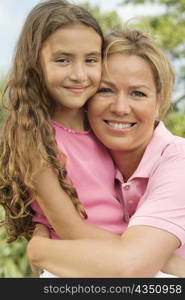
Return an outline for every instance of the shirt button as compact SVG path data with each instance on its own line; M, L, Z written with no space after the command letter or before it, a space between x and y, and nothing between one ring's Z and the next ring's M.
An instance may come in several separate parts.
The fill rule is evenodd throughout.
M129 190L130 189L130 185L131 184L127 183L123 186L124 190Z
M134 201L132 200L128 200L128 201L129 204L133 204Z

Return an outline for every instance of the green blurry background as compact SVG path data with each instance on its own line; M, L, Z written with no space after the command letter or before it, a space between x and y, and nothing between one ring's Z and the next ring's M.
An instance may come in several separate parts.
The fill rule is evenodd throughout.
M185 117L184 113L185 109L185 61L184 57L185 49L185 0L180 0L176 1L170 0L149 1L132 0L120 0L120 6L123 6L127 4L139 5L149 3L159 3L163 9L161 15L154 17L143 17L137 20L137 26L138 26L148 32L151 32L158 43L164 50L172 62L177 74L177 80L174 92L172 109L168 114L165 120L166 125L171 132L177 135L185 137ZM7 235L4 227L0 226L0 277L31 277L31 272L26 253L26 247L27 241L23 238L19 238L16 242L9 244L7 242ZM98 6L93 6L87 2L82 4L90 10L99 21L106 33L113 29L121 27L121 21L116 11L106 12L102 12ZM2 125L5 112L2 106L2 94L3 86L6 81L5 75L0 78L0 125ZM3 220L4 213L2 208L0 206L0 220Z

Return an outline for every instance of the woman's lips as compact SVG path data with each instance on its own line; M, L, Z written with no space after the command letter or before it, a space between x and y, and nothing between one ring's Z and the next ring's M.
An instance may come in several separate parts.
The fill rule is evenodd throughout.
M104 120L105 124L110 128L114 130L128 131L135 126L136 126L137 123L135 122L126 122L112 121Z

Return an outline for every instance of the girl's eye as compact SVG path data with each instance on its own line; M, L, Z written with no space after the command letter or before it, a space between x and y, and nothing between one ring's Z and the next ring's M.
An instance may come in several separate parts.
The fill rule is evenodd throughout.
M134 91L130 94L136 97L145 97L148 96L144 93L140 91Z
M69 61L69 59L65 58L60 58L56 59L56 62L63 63L68 63Z
M109 88L101 88L96 92L99 94L103 94L104 93L105 94L112 93L112 90Z

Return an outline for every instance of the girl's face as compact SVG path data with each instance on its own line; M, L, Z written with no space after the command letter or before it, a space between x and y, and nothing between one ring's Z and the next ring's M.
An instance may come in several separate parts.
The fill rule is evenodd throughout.
M46 86L50 95L57 104L58 107L69 109L77 110L83 106L86 102L96 91L99 85L101 76L101 53L102 41L97 32L90 27L78 24L80 25L73 25L64 27L59 29L50 36L44 44L41 50L40 58L42 70L44 75Z
M100 87L95 96L90 100L88 108L88 113L90 124L93 130L102 143L110 149L114 151L118 151L138 153L142 153L151 139L153 132L155 120L158 114L159 95L157 94L152 71L150 65L145 60L140 57L133 55L114 54L109 57L107 62L108 74L104 67Z

